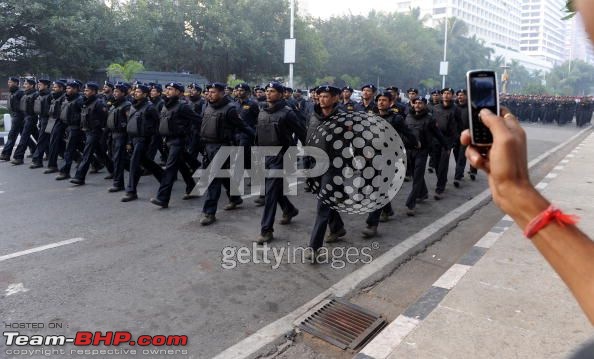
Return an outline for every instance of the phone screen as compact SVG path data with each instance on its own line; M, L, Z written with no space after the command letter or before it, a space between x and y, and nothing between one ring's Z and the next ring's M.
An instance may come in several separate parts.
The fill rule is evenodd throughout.
M478 145L490 145L493 141L492 135L490 131L482 122L479 117L479 113L483 108L487 108L497 115L499 113L498 94L497 89L496 76L493 71L470 71L468 74L468 92L469 108L471 112L471 121L470 126L473 144Z

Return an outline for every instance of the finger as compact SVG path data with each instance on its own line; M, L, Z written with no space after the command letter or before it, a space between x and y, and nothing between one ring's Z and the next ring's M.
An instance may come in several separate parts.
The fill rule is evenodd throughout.
M502 115L505 124L508 128L515 131L521 127L518 120L516 116L511 113L507 108L503 107L501 113L501 117Z
M460 140L461 144L467 146L471 144L471 139L470 132L469 130L465 130L461 133Z
M490 129L494 136L494 137L503 136L509 133L509 130L504 122L500 116L498 116L489 110L485 108L480 111L479 116L480 120Z
M480 154L476 147L472 146L468 146L466 150L465 154L470 163L473 167L481 169L488 174L490 173L490 164L488 158Z

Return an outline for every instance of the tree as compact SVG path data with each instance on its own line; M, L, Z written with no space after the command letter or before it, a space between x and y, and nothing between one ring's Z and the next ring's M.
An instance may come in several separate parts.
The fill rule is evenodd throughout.
M111 77L118 76L122 78L127 82L133 81L135 75L139 72L144 71L144 67L142 63L134 60L129 60L123 65L115 63L111 64L107 67L107 74Z

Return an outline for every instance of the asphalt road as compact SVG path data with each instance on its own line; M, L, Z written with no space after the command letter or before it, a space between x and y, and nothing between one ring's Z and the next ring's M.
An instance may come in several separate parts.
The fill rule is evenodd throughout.
M111 184L103 179L104 173L87 176L87 185L80 187L54 180L52 175L43 175L41 170L30 170L27 165L15 167L6 162L0 164L0 307L3 331L30 323L43 323L44 329L23 328L16 330L23 334L34 335L45 334L73 336L78 331L128 331L135 337L142 335L188 335L188 346L184 347L188 354L141 354L140 346L123 348L139 350L137 355L106 355L102 357L185 358L209 358L273 321L287 314L362 265L367 256L352 256L358 263L316 265L287 263L287 254L276 268L273 256L270 264L261 263L262 252L251 258L252 242L258 236L262 208L254 206L252 199L247 199L240 210L228 212L222 210L227 198L221 198L217 224L204 228L198 223L203 200L182 201L183 182L176 183L169 209L159 209L147 201L156 193L157 183L152 177L143 177L139 189L140 201L120 203L121 193L109 194L106 190ZM389 222L380 224L378 237L365 242L359 233L365 226L365 216L344 216L348 233L344 241L333 244L331 248L352 248L351 253L362 251L376 257L486 188L485 178L481 174L475 182L465 179L460 190L449 184L442 201L429 200L419 205L417 217L407 217L404 212L404 200L410 190L410 183L406 183L392 202L397 213ZM307 245L315 213L315 200L311 194L301 192L294 202L301 212L290 226L275 225L275 240L270 246L278 251ZM529 157L533 158L564 141L577 132L575 128L528 126ZM13 258L7 255L74 238L83 240ZM241 248L250 263L240 264L230 254ZM6 355L5 340L0 340L0 357L21 357ZM83 358L91 356L66 353L55 357ZM429 189L434 189L435 176L427 173ZM48 357L35 353L26 357ZM65 350L76 349L71 344Z

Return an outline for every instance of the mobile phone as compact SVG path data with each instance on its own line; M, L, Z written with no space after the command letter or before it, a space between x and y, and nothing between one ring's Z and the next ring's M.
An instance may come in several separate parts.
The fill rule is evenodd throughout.
M483 123L479 117L479 113L482 109L486 108L497 115L500 115L499 96L496 73L490 70L472 70L467 72L467 96L469 116L469 125L471 137L471 143L476 146L490 146L493 141L492 133Z

